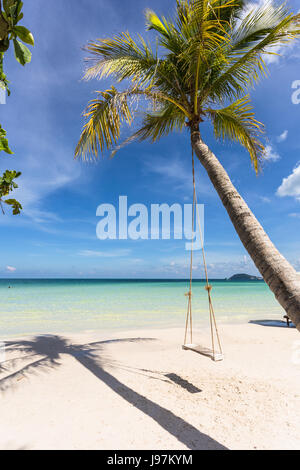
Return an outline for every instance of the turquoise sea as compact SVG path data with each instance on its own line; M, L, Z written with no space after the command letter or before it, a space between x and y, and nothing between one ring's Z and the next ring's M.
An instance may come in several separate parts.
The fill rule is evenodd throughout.
M168 280L27 280L2 280L0 282L0 336L42 333L70 332L107 329L129 329L143 327L175 327L184 325L187 302L187 298L183 295L188 289L188 281ZM242 282L233 282L216 280L211 282L213 286L212 294L217 320L221 323L246 322L250 320L281 318L284 313L265 283L260 281ZM204 281L193 281L193 308L194 326L207 325L208 317L207 293L204 289Z

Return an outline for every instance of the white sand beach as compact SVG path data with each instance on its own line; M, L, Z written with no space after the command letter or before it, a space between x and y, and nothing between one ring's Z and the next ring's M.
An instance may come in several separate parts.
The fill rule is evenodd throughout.
M295 329L268 327L252 324L220 326L226 360L216 363L195 353L181 350L182 330L175 329L111 332L89 332L36 338L28 337L6 343L6 360L0 373L1 402L0 449L259 449L300 449L300 336ZM194 336L205 338L205 331Z

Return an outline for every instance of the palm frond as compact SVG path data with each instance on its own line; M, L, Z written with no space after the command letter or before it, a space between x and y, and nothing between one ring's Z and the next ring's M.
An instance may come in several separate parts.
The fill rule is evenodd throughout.
M229 41L228 31L229 27L228 20L223 18L221 11L225 9L232 9L234 4L235 0L213 0L209 1L205 0L200 0L182 1L178 0L177 4L178 16L178 26L186 41L186 46L180 56L180 60L186 64L185 82L192 83L190 92L192 94L194 114L198 112L198 95L200 84L200 76L203 81L203 76L209 68L210 63L209 56L217 51L219 45Z
M274 54L274 48L292 41L298 37L300 33L300 14L294 15L290 14L284 5L275 9L270 2L267 5L253 10L248 14L233 33L229 45L224 44L221 46L227 62L224 62L223 66L215 80L210 81L209 85L204 91L202 98L204 101L208 97L221 100L226 99L237 99L248 88L252 86L258 81L261 76L266 75L267 69L264 58L264 54Z
M214 16L218 16L223 22L225 28L227 23L228 32L231 32L234 26L239 19L243 12L247 4L248 0L235 0L232 2L228 2L228 0L216 0L213 6L213 10L211 14Z
M145 11L146 21L146 28L148 31L153 30L158 33L158 44L168 50L167 51L177 55L181 53L184 49L185 45L185 40L180 30L176 28L176 26L174 22L165 18L160 19L154 11L148 9Z
M137 131L136 136L139 140L144 140L149 139L153 142L158 141L161 137L166 136L170 133L175 130L181 131L185 125L186 120L185 116L176 106L171 103L167 103L163 105L162 109L156 112L146 113L144 116L142 127Z
M162 105L160 110L144 113L142 127L135 132L114 148L110 156L114 157L116 153L127 145L137 140L142 141L149 139L152 142L156 142L161 138L176 130L181 131L185 125L186 121L184 113L181 112L178 107L169 102L166 102Z
M99 39L95 42L91 42L84 48L92 55L86 59L87 66L84 77L85 79L102 78L110 76L114 76L119 81L129 78L136 82L144 83L150 80L154 76L157 65L157 55L152 50L149 44L148 45L140 35L138 43L126 32L112 38L104 39Z
M98 157L99 151L103 152L105 148L109 148L117 142L120 136L120 131L121 123L125 122L129 125L131 124L133 117L129 101L132 96L138 95L138 90L130 90L123 92L119 92L113 87L103 92L98 92L98 98L93 100L89 103L84 115L87 121L84 126L78 143L75 152L76 158L80 155L85 159L93 157Z
M253 109L251 105L249 96L248 95L222 109L215 110L208 108L204 111L211 117L213 123L215 136L217 139L234 141L239 143L247 149L256 172L258 172L264 153L264 146L258 138L264 131L263 124L255 119Z
M112 159L118 151L127 145L137 140L142 141L149 139L152 142L156 142L161 138L176 130L181 131L185 125L186 121L185 116L177 106L169 102L164 102L159 110L153 110L152 113L146 112L143 117L142 127L135 132L114 148L111 154Z
M91 54L87 62L86 79L110 77L118 82L129 80L128 90L118 91L113 86L107 91L98 93L98 98L90 102L84 116L86 120L76 151L76 156L96 156L107 149L116 149L136 139L155 141L176 129L181 130L185 123L200 123L204 114L211 118L217 138L234 140L243 145L248 151L257 172L265 148L258 138L264 129L254 116L247 92L267 71L265 54L274 54L279 48L300 36L300 14L294 14L284 5L278 5L272 0L249 10L249 0L176 0L175 16L171 18L160 17L150 9L146 11L147 29L154 31L156 42L156 51L139 35L135 41L127 31L108 39L100 39L87 45L86 50ZM119 146L122 124L131 125L137 111L133 104L139 105L144 116L142 126ZM150 108L144 106L150 102Z
M75 157L82 156L83 160L98 157L100 151L103 153L105 149L109 150L117 143L120 137L121 125L125 123L130 126L132 123L137 106L138 97L143 97L150 101L153 111L163 104L167 103L171 109L176 108L178 114L182 114L183 119L191 117L186 109L172 97L150 87L143 89L134 87L120 93L114 86L104 92L98 92L98 97L90 102L84 114L86 121L75 151Z

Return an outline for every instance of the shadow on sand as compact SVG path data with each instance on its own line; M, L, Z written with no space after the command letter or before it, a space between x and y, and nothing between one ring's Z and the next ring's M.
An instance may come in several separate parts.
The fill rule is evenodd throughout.
M60 359L62 354L70 355L112 390L143 413L154 420L164 429L189 449L206 449L225 450L225 447L170 411L128 387L104 369L105 365L113 365L103 356L103 347L107 344L115 342L128 342L153 341L153 338L130 338L96 342L81 345L69 343L65 338L58 336L38 336L29 341L16 341L6 342L6 350L14 353L19 352L23 354L22 358L31 361L15 372L0 379L0 390L4 390L12 386L15 381L41 368L49 371L60 365ZM8 373L7 368L17 363L20 359L4 362L0 371ZM181 379L176 376L176 380Z
M271 327L277 327L289 329L290 328L295 328L295 326L292 322L288 327L287 324L285 321L277 320L250 320L249 322L250 324L254 324L262 326Z

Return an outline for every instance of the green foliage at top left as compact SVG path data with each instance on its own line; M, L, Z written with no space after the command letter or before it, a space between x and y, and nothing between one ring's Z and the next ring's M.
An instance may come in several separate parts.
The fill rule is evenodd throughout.
M15 59L23 66L30 62L32 54L26 44L34 47L34 38L31 32L25 26L18 24L24 17L22 10L24 3L20 0L0 0L0 88L4 89L10 96L9 82L3 68L4 55L9 49L11 44L13 44ZM2 199L19 186L13 181L20 176L20 172L13 170L6 170L0 178L0 205L3 213L3 203L11 207L14 215L19 214L23 206L14 199ZM6 132L0 124L0 152L3 151L8 154L13 154L8 143Z

